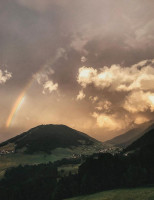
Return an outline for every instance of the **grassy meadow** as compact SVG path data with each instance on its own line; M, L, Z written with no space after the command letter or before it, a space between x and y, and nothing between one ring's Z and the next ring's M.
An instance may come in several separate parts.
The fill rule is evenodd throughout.
M21 152L17 153L13 153L2 155L0 157L0 178L2 178L6 170L6 169L20 165L31 165L43 163L54 162L58 160L60 160L64 158L71 158L74 153L76 154L80 154L84 152L86 154L89 155L93 153L94 151L92 147L89 147L89 149L84 149L84 151L83 150L84 147L79 147L77 148L71 148L73 149L65 148L58 148L54 150L53 150L51 154L40 153L32 154L26 154ZM76 172L78 167L79 166L62 166L59 170L63 169L64 170L68 173L73 170L73 172ZM3 147L3 149L4 149L10 150L10 146L12 149L11 149L12 151L14 147L10 145L7 145L7 147Z
M59 150L55 151L51 154L40 153L34 154L29 154L19 153L11 154L1 155L0 158L0 178L2 178L7 168L14 167L20 165L32 165L36 164L52 162L66 158L71 156L71 152L70 152L65 149L62 150L58 149Z

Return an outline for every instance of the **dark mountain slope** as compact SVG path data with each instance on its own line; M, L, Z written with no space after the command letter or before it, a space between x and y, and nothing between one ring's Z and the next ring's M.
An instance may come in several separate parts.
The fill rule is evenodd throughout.
M134 142L125 149L126 152L131 151L137 151L135 150L142 152L144 152L142 151L146 152L150 151L151 154L153 152L154 154L154 126L152 126L150 130L146 132L143 136Z
M129 145L139 138L152 128L153 125L154 127L154 121L151 121L147 122L137 126L136 128L129 130L129 131L114 138L105 142L106 143L112 144L118 146L125 147Z
M26 153L32 153L40 151L43 151L49 153L54 149L59 147L63 148L68 147L84 145L91 145L98 142L98 141L94 139L83 133L68 127L64 125L41 125L31 129L30 130L19 135L0 144L1 147L6 145L10 143L14 143L15 145L15 150L23 149L24 148Z

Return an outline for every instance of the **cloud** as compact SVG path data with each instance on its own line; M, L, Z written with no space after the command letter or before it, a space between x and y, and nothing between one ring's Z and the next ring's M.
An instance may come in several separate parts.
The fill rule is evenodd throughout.
M50 93L57 90L58 88L58 83L55 83L55 85L52 81L48 81L44 83L43 86L44 90L43 88L43 94L47 91Z
M125 102L124 100L124 104L123 107L130 112L134 113L141 112L146 112L147 110L151 110L149 111L154 112L154 93L148 92L139 91L135 91L131 93L127 96Z
M85 88L86 86L93 83L94 82L93 78L94 80L96 76L97 78L97 70L91 67L87 67L83 66L84 67L79 68L79 72L78 76L77 81L81 86Z
M61 47L57 49L55 53L54 58L52 57L46 61L47 62L43 65L41 70L33 76L35 80L36 80L38 84L43 86L43 90L42 93L44 94L48 91L50 93L57 90L58 88L58 83L53 83L52 79L51 81L51 76L55 73L53 69L50 67L54 64L55 64L58 59L63 58L66 60L67 60L67 54L65 49Z
M101 106L97 106L96 108L95 106L95 109L101 111L103 108Z
M54 74L54 70L52 68L48 68L44 67L46 68L42 70L42 71L35 74L34 77L38 83L39 84L41 84L49 80L49 76L53 74Z
M83 90L80 90L78 95L77 96L76 100L77 98L77 100L81 100L85 98L86 95L84 94Z
M115 130L120 130L122 128L121 123L120 124L118 119L117 121L117 117L114 115L98 114L100 113L94 112L92 115L95 119L96 117L97 125L102 128L107 129L110 131Z
M112 104L109 100L106 100L102 98L101 97L100 100L98 96L90 96L89 99L91 100L92 104L95 104L96 105L95 109L99 111L103 111L108 112L111 110Z
M67 59L67 53L65 49L61 47L57 49L56 54L54 60L52 57L52 62L54 62L58 60L58 59L63 57L66 61Z
M91 84L95 86L96 87L103 89L107 88L112 91L122 91L127 92L139 89L142 90L154 90L154 64L154 60L145 60L129 67L125 67L118 65L111 65L111 67L106 66L98 70L93 68L94 67L88 67L82 66L84 67L79 68L79 72L77 80L80 85L85 88L86 87Z
M83 63L87 61L87 58L84 56L81 57L81 62L83 62Z
M98 99L98 96L93 96L95 97L91 96L88 98L93 102L91 103L95 103Z
M84 48L86 44L87 44L90 39L89 36L87 39L87 36L83 37L82 35L82 37L75 34L72 36L72 43L71 41L70 47L81 53L83 53L87 55L88 53L88 51Z
M89 97L93 111L92 115L96 120L97 125L109 131L116 130L121 130L125 128L129 128L130 124L140 124L150 120L151 116L146 113L154 113L154 59L141 61L128 67L121 65L114 64L109 67L105 66L102 68L97 69L93 67L88 67L84 66L79 68L77 79L77 82L81 85L82 89L87 96L89 95ZM98 96L91 96L91 91Z
M137 117L136 118L134 122L136 124L141 124L146 122L150 120L146 117L144 116L139 116Z
M122 93L121 98L122 103L121 106L128 111L133 113L138 112L144 112L148 110L152 112L154 111L154 59L149 60L144 60L140 62L129 67L126 67L118 65L111 65L111 67L106 66L102 68L98 69L92 67L88 67L82 66L84 67L79 68L79 73L77 78L77 82L85 89L88 85L93 85L94 87L99 89L108 91L110 94L114 92L118 94ZM95 109L101 110L103 107L106 111L111 106L111 102L106 101L101 103L103 105L98 105Z
M47 92L51 93L52 92L57 90L58 88L58 83L55 83L55 85L51 79L50 81L50 76L54 74L54 70L53 69L48 67L49 66L45 66L45 67L42 71L35 74L34 73L34 77L38 84L43 86L43 90L42 93L45 94Z
M112 108L112 103L110 101L106 100L102 100L98 102L96 107L95 108L95 109L100 110L107 112L109 112Z
M7 71L8 70L4 70L4 71L0 69L0 84L3 84L12 77L12 73Z

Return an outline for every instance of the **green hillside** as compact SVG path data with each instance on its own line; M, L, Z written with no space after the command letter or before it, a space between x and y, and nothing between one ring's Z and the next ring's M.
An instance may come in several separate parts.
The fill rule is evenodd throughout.
M87 135L83 133L68 127L64 125L55 125L49 124L51 125L41 125L33 128L28 131L21 134L4 142L0 144L0 178L5 174L6 169L20 165L31 165L43 163L54 162L61 159L65 158L80 157L83 155L90 155L97 152L103 149L108 145L103 145L102 143Z
M96 152L98 152L99 149L103 148L102 144L100 143L97 144L88 146L84 145L78 147L66 148L57 148L52 151L51 154L43 153L28 154L22 153L17 153L1 155L0 158L0 178L3 177L4 174L6 170L7 169L11 167L15 167L21 164L22 165L31 165L43 163L54 162L58 160L60 160L64 158L72 158L74 154L75 155L77 156L84 155L90 155Z
M0 144L0 147L4 147L9 144L14 144L15 152L19 152L20 151L31 154L37 152L42 152L51 153L51 150L53 150L57 148L66 148L74 146L78 147L79 146L84 144L85 145L93 145L93 144L98 142L98 141L94 139L83 133L68 127L69 126L61 125L55 125L49 124L51 125L41 125L31 129L28 131L23 133Z

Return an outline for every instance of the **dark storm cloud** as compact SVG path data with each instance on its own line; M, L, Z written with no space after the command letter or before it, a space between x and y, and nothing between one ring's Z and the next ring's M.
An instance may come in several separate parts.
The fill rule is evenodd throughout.
M89 62L95 63L100 65L104 65L124 62L135 63L138 61L152 57L152 51L154 47L153 38L153 23L152 12L153 2L147 1L98 1L87 0L75 2L68 0L61 2L51 1L47 0L43 1L32 1L18 0L16 1L5 1L1 7L1 35L0 40L3 60L8 62L9 66L13 66L13 70L15 74L20 73L20 81L26 77L28 77L33 73L50 58L54 57L57 49L61 47L65 49L69 55L68 61L62 62L63 68L60 62L56 67L58 72L64 68L70 72L68 65L72 65L70 68L75 68L77 60L82 54L87 53ZM78 51L71 56L73 49ZM75 61L72 61L72 56Z

